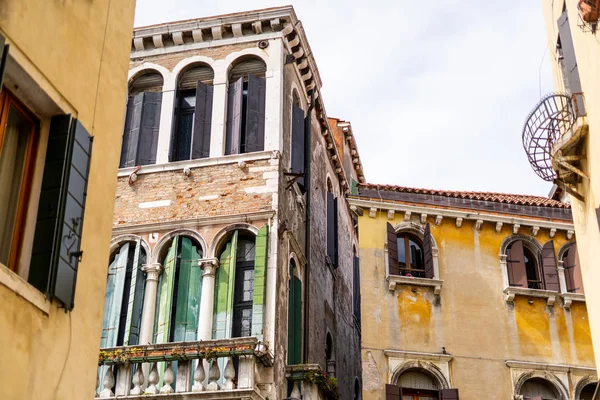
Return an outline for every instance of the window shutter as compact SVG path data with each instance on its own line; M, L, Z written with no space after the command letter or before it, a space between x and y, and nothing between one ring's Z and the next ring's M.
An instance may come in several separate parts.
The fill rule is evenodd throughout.
M509 282L509 286L515 286L527 288L528 286L525 263L524 260L524 254L522 241L518 240L513 243L507 253L507 266Z
M194 127L192 143L192 159L205 158L209 157L211 129L213 94L213 86L206 85L198 80L196 90L196 100L194 120Z
M567 291L571 293L584 293L583 283L582 278L581 270L578 253L577 244L574 244L568 251L564 266L565 270L565 275L567 287Z
M136 165L148 165L156 163L160 118L162 102L162 92L144 92L143 97L141 119L139 123L139 135L137 152Z
M252 317L252 336L256 336L261 340L263 336L263 319L265 306L266 284L266 270L268 254L268 224L260 229L256 238L255 247L254 278L253 286Z
M334 197L332 193L328 192L326 197L327 205L327 253L328 259L331 264L334 264L335 260L335 230L334 226L335 222L334 215Z
M113 262L109 265L108 272L104 308L103 325L100 348L104 348L117 346L117 342L119 319L122 304L125 278L126 273L129 249L129 243L125 243L121 247Z
M388 260L388 269L389 267L388 275L400 275L400 271L398 261L398 245L397 240L398 240L396 232L393 226L389 223L387 223L387 238Z
M570 94L578 93L582 91L574 48L568 17L566 9L559 18L558 21L559 36L567 75L568 82L567 83Z
M459 398L458 393L458 389L441 389L440 392L439 399L442 400L458 400Z
M354 256L353 261L353 283L354 281L353 290L353 302L354 316L360 326L361 314L361 309L360 286L360 266L358 257Z
M545 285L545 290L556 291L560 291L556 258L555 254L553 241L551 240L544 245L542 249L542 259L543 273Z
M241 147L242 112L243 96L243 78L239 78L238 80L230 84L228 94L227 118L226 135L226 155L237 154L241 152Z
M291 147L291 173L304 174L305 139L304 124L304 111L293 103L292 108L292 124ZM302 192L304 192L304 176L298 178L297 182Z
M126 327L124 342L124 346L139 344L139 334L140 332L145 281L143 272L141 270L140 259L140 255L142 248L140 240L138 239L135 250L132 268L131 284L129 294L129 298Z
M144 93L139 93L134 96L128 98L126 117L121 152L120 168L135 167L138 159L138 147L140 136L142 112L144 100Z
M213 339L220 339L229 338L231 334L234 289L238 231L235 231L229 243L227 243L226 247L220 258L219 268L217 268L216 279L214 309Z
M0 48L2 51L0 61L0 91L2 87L4 74L7 60L8 56L9 47L11 47L7 44L5 44L5 38L4 36L0 34Z
M253 75L248 75L248 88L245 133L245 144L244 148L246 153L260 151L264 150L265 113L265 100L266 80Z
M39 205L29 276L29 282L41 291L63 303L67 310L72 310L78 265L81 255L80 246L91 154L92 139L81 123L67 115L52 117Z
M430 225L431 224L427 223L425 229L423 243L423 251L425 274L425 278L430 278L430 279L434 278L434 267L432 253L432 241L430 229Z
M336 269L339 265L339 237L338 233L339 229L338 224L338 198L334 198L333 206L334 228L334 258L333 262Z
M187 325L188 298L190 282L190 278L192 254L193 245L190 239L186 237L181 237L181 251L179 261L178 259L179 266L175 275L175 287L177 291L173 341L178 342L185 341L185 337Z
M169 342L170 324L171 312L174 286L177 251L178 237L174 236L171 247L170 247L164 262L164 270L161 276L160 287L160 294L157 313L158 318L155 335L155 343L165 343Z
M294 274L293 268L290 265L290 270L288 310L288 365L299 365L302 361L302 283Z
M398 386L394 385L390 385L386 384L385 386L386 394L385 399L388 400L402 400L402 388Z

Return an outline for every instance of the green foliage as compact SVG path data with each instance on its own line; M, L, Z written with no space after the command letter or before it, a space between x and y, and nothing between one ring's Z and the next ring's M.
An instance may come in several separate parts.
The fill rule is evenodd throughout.
M314 384L321 390L322 390L327 400L339 400L340 398L337 385L337 379L333 377L328 376L325 372L321 371L310 371L305 373L304 380L307 382Z

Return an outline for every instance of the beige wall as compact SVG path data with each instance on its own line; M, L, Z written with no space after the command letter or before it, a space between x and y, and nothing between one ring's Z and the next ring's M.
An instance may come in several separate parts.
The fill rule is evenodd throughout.
M386 263L384 247L386 240L386 223L397 224L403 221L404 215L396 212L394 220L387 220L387 211L378 211L376 218L370 218L367 210L359 220L359 235L361 267L363 395L365 399L383 399L384 385L390 382L392 371L388 371L388 360L383 350L392 350L441 353L443 347L453 357L450 363L450 386L459 389L461 399L476 399L483 393L491 399L511 399L513 386L510 369L505 365L505 360L513 360L594 367L593 356L585 303L574 302L570 311L564 309L558 298L554 307L546 307L546 299L517 296L513 304L505 302L502 272L499 256L502 242L512 234L512 226L504 225L500 233L495 232L495 224L484 222L481 231L475 229L473 221L465 221L461 228L456 228L454 218L445 218L439 226L434 225L434 218L428 218L439 252L439 277L443 282L439 301L435 298L432 287L400 285L393 292L389 290L386 278ZM554 238L556 254L566 242L565 232L558 232ZM535 239L542 245L550 240L547 229L541 229ZM530 229L521 228L520 234L529 235ZM419 218L413 214L412 221L418 224ZM489 388L495 388L492 397Z
M127 75L135 1L66 1L4 0L0 9L0 30L10 44L11 57L51 100L47 105L34 103L42 97L39 93L31 93L31 87L14 87L18 80L7 76L7 83L13 92L42 117L41 139L32 191L32 199L27 218L24 253L32 239L43 166L49 117L58 113L72 113L94 137L94 141L82 241L83 259L80 263L73 312L67 313L43 299L42 295L1 265L0 301L2 305L0 315L2 359L0 367L5 373L0 392L2 399L81 399L93 397L95 385L102 310L105 282L114 198L123 122ZM27 270L28 254L23 254L20 271Z
M566 4L582 87L585 98L587 114L586 118L589 125L589 133L582 153L587 154L587 159L583 164L583 171L591 178L581 183L578 188L579 192L584 194L585 198L583 202L571 197L575 227L578 239L578 248L582 269L584 285L591 289L600 279L600 229L595 209L600 206L600 136L597 131L600 127L600 80L597 75L600 68L600 44L599 33L584 32L578 25L579 20L577 6L578 0L566 0ZM557 21L562 12L564 1L556 1L552 2L545 0L543 2L551 61L556 91L565 92L555 50L558 34ZM596 348L600 348L600 292L596 290L588 290L586 297L590 311L589 316L593 341ZM598 353L596 360L600 360Z

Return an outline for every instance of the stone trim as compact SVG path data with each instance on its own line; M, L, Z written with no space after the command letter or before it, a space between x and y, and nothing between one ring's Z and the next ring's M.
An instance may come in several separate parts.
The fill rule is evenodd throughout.
M401 276L393 275L389 275L386 279L388 283L388 287L390 291L394 292L398 285L411 285L427 287L432 287L435 295L440 295L443 282L443 280L426 278L412 277Z
M512 360L506 360L505 365L510 368L517 369L522 369L542 371L565 372L572 372L595 373L596 369L592 367L581 366L565 364L556 364L533 362L528 361Z
M522 400L523 396L520 392L525 382L531 379L536 378L544 379L552 385L558 391L560 400L566 400L570 399L568 387L568 373L569 369L564 369L565 366L553 364L533 363L508 360L504 363L510 368L513 382L513 399L518 400Z
M402 351L386 350L384 353L388 360L389 383L395 385L398 381L402 373L408 370L415 369L423 371L436 380L440 389L446 389L450 388L449 362L452 360L452 356L447 356L440 354L438 359L435 359L435 355L430 353L406 352Z
M563 307L566 309L570 309L573 302L581 302L586 303L585 294L575 293L562 293L561 296L563 299Z
M542 298L546 298L548 306L553 306L555 302L557 297L560 297L558 292L544 290L524 288L520 287L509 286L504 289L503 292L505 295L505 302L514 302L514 298L518 295L520 296Z
M450 362L454 358L453 355L440 353L414 352L416 351L390 350L384 350L384 355L390 357L412 359L417 359L429 361L439 361Z
M178 235L188 236L198 241L202 249L203 257L206 257L207 250L207 244L203 237L196 231L191 229L181 228L170 231L163 235L158 241L152 250L151 257L147 258L151 260L151 263L160 263L159 256L163 248L169 240Z
M589 384L591 384L598 383L598 379L595 373L593 374L586 375L586 376L579 380L575 386L575 395L574 399L579 400L581 397L581 393L585 387Z
M0 284L12 291L18 296L22 298L38 309L40 311L48 317L50 313L50 306L51 302L38 290L18 275L2 264L0 264Z
M146 252L146 256L149 257L151 256L152 252L147 242L140 236L133 234L124 234L113 237L110 242L110 255L120 247L123 243L128 242L134 242L139 240L141 245Z

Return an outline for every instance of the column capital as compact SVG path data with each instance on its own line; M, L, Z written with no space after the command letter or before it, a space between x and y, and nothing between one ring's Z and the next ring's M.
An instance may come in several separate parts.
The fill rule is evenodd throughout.
M155 280L153 281L158 281L158 278L163 269L162 265L159 263L149 263L151 264L147 264L143 265L142 270L144 272L147 274L147 280L150 281Z
M218 268L219 264L219 260L216 258L209 258L207 259L202 259L198 260L198 264L199 266L203 271L203 276L214 276L217 268Z

